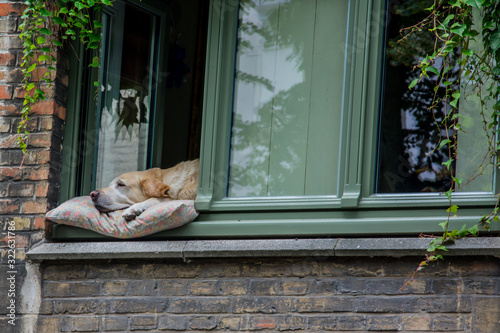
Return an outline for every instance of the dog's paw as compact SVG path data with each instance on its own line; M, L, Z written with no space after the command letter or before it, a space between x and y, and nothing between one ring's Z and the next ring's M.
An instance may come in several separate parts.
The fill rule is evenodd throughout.
M136 207L132 206L128 208L122 213L122 216L125 220L130 221L134 219L141 214L144 210L139 207Z

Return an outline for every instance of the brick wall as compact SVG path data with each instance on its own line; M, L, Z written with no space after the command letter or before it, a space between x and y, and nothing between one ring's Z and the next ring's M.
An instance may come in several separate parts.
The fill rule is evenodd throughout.
M187 262L178 261L124 262L98 262L42 265L43 284L42 299L37 332L162 332L187 331L192 332L215 331L237 332L242 331L277 331L318 332L331 331L354 332L392 331L411 332L457 332L494 333L500 331L500 258L477 257L473 259L451 258L423 271L412 285L400 292L400 288L417 265L416 259L371 258L237 259L198 259Z
M34 108L29 127L32 135L29 141L29 153L24 158L16 143L16 128L19 121L22 98L20 70L21 45L18 36L19 16L22 11L22 1L0 0L0 224L3 233L0 242L2 261L0 267L0 332L174 332L178 331L203 332L208 330L232 332L257 330L310 332L315 331L371 332L375 331L500 333L500 263L497 257L472 257L450 258L421 273L415 283L400 293L399 289L417 266L418 258L336 258L198 259L190 261L75 262L69 263L45 262L40 265L26 262L25 251L44 238L44 213L56 204L60 180L61 144L65 115L68 57L62 53L58 54L57 73L53 85L44 87L49 99ZM12 287L9 278L12 269L15 273L16 326L9 325L7 292ZM8 263L9 239L6 231L13 221L15 228L16 264L11 268Z
M21 88L22 73L19 65L22 61L22 42L19 37L19 26L23 9L23 1L0 1L0 225L2 229L0 240L0 247L2 259L0 267L0 290L8 290L7 271L15 271L15 281L18 319L22 317L20 309L21 298L20 291L26 277L25 254L28 248L43 239L44 214L57 203L59 181L57 177L60 167L61 142L63 121L65 117L65 105L67 85L67 71L63 68L67 62L62 61L58 62L58 77L53 76L54 84L41 86L46 92L48 99L34 107L27 129L32 132L28 142L28 154L24 155L17 145L17 132L23 100L23 92ZM0 311L1 321L5 321L6 307L10 299L1 293L0 300ZM9 267L9 247L15 243L15 267ZM9 226L13 227L11 237L6 233ZM41 68L41 73L47 69Z

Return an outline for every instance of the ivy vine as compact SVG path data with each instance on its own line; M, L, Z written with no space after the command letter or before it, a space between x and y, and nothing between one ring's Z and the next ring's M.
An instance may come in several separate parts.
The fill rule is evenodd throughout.
M90 51L100 48L101 36L100 30L102 26L99 15L103 5L112 5L110 0L26 0L20 28L20 37L23 42L23 53L21 67L23 76L22 81L22 87L25 93L21 115L21 120L18 126L18 143L24 154L27 152L27 140L30 133L27 129L32 106L40 101L45 100L45 93L43 89L43 84L51 84L51 73L55 73L55 67L57 48L61 47L66 40L74 40L79 39ZM90 66L99 67L99 58L95 56Z
M435 82L433 103L428 107L428 111L434 113L437 108L447 104L445 119L435 125L445 129L437 150L447 146L449 159L443 163L451 175L451 185L445 193L449 201L446 220L439 225L443 228L443 235L432 239L426 257L418 267L417 272L430 263L443 258L442 251L447 251L447 244L453 243L458 239L469 236L477 236L480 230L489 230L492 221L499 222L499 209L498 202L489 214L482 217L477 224L469 228L465 225L459 230L450 230L450 220L458 214L459 207L453 203L453 193L469 182L481 175L488 165L499 166L498 155L500 148L499 136L500 106L500 0L434 0L427 10L428 16L417 24L402 30L402 41L421 31L431 31L434 37L434 48L432 53L426 55L417 66L420 73L419 78L412 81L409 88L413 88L425 79L431 79ZM481 104L478 109L488 141L488 150L483 161L470 179L466 180L458 177L453 166L457 159L457 134L462 131L459 104L461 99L470 97L476 95ZM439 95L438 91L444 90L444 94Z

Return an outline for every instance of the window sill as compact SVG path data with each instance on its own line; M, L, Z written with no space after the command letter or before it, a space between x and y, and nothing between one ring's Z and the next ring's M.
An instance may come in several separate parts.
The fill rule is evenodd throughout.
M430 240L421 238L359 238L345 239L297 239L245 240L208 240L132 242L121 241L117 242L47 243L43 243L27 252L27 257L30 261L77 260L142 259L157 259L176 258L180 259L199 258L259 257L286 257L333 256L344 257L348 256L371 257L383 256L390 257L421 256L425 254ZM461 256L491 256L500 257L500 237L480 237L459 240L454 244L448 246L448 255Z

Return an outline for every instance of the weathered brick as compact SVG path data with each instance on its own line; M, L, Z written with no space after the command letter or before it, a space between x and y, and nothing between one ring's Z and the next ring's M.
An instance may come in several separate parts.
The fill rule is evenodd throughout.
M352 298L346 297L301 297L297 298L293 301L294 308L296 312L306 313L311 312L339 312L354 311L354 302Z
M11 33L16 31L17 27L17 18L13 16L10 16L6 17L0 17L0 33Z
M432 326L434 331L442 331L446 332L453 331L463 331L465 326L464 323L464 314L460 315L441 315L432 317Z
M233 300L233 304L232 309L233 313L286 313L291 312L292 308L292 299L285 297L238 297Z
M47 197L49 189L49 182L47 181L41 181L36 184L36 193L35 191L36 197Z
M474 300L474 333L488 333L497 331L500 326L500 296L496 295L498 296L492 297L476 297Z
M23 170L23 179L28 180L46 180L49 178L50 168L49 166L37 166L33 167L25 167L21 170Z
M365 330L366 324L366 317L364 316L353 316L345 315L343 316L338 316L337 321L337 329L344 331L361 331Z
M275 329L277 324L276 321L276 317L272 316L255 316L251 318L249 330L273 330Z
M4 214L15 213L19 211L20 205L18 201L19 200L7 199L0 199L0 210L1 214Z
M72 318L72 332L98 332L99 330L99 318L93 317L75 317L77 318Z
M217 281L192 281L189 285L189 292L191 295L206 296L215 296L219 294L218 283Z
M9 133L11 130L11 118L8 118L0 117L0 133Z
M399 320L397 316L391 316L383 315L385 316L370 315L367 320L367 329L370 331L397 331L399 326Z
M248 315L240 315L236 316L223 316L219 318L218 328L227 330L231 331L235 331L242 330L244 331L249 329L250 316Z
M222 295L231 295L235 296L248 294L247 293L247 281L243 280L224 280L219 282L219 289Z
M420 310L429 313L434 313L438 312L445 313L466 313L471 312L471 299L467 296L458 295L456 296L439 296L421 297L417 299L418 304L417 305Z
M500 286L500 278L494 278L490 279L486 278L479 278L477 279L465 279L463 282L464 288L464 293L469 294L479 294L479 295L483 294L490 295L497 293L497 287Z
M32 219L28 217L16 216L15 216L11 218L11 221L13 221L15 225L15 228L17 231L28 230L32 227L31 226Z
M50 316L39 316L37 319L37 333L49 333L58 332L60 331L59 326L59 318Z
M35 185L31 183L22 183L14 182L9 184L9 195L12 197L22 197L33 196L34 194Z
M157 317L155 316L131 316L129 320L130 328L132 330L149 330L156 329L157 327Z
M401 322L402 324L402 328L407 331L430 331L432 328L431 318L430 316L426 314L421 314L423 315L404 315L402 318Z
M199 330L211 330L216 328L217 327L216 318L211 316L207 317L201 316L190 317L190 322L189 327L190 329Z
M228 298L216 297L201 297L199 298L177 298L171 299L169 309L168 307L168 312L175 313L191 313L195 314L212 313L228 313L229 311L230 302Z
M187 316L179 315L162 315L158 320L158 329L167 330L186 330L188 326L189 322L189 318Z
M12 69L8 68L3 68L5 69L0 69L0 82L5 83L17 83L22 81L23 77L22 70L19 68Z
M67 297L71 295L70 290L70 284L68 283L54 282L44 282L42 290L43 293L43 297L49 298L58 297Z
M18 49L22 48L23 43L21 39L20 39L18 35L3 35L5 36L0 36L0 49L6 50L13 49Z
M37 199L34 201L26 201L22 203L21 202L21 207L20 212L23 214L43 214L47 212L47 199Z
M52 115L56 116L62 120L65 120L66 114L66 108L61 105L58 103L52 100L45 100L47 101L43 101L36 103L38 104L33 105L31 110L33 115Z
M20 2L10 2L6 3L0 3L0 17L11 15L20 15L23 13L25 6Z
M164 299L156 298L126 298L124 299L116 299L112 301L112 308L115 313L155 313L162 312L164 309L166 304Z
M52 133L48 132L49 133L31 133L29 137L29 145L30 147L41 148L51 147L52 141Z
M280 282L279 280L271 279L267 279L263 280L254 280L250 281L250 284L249 289L251 294L256 296L263 295L267 296L270 295L275 295L279 294L280 290Z
M145 280L141 281L133 281L129 282L129 288L128 295L131 296L153 296L156 292L156 281L152 280Z
M355 307L356 312L366 312L371 313L384 312L388 313L417 312L419 308L417 305L417 299L413 297L409 296L393 297L387 297L382 296L378 297L365 297L356 299L354 307Z
M109 311L109 307L108 303L93 299L68 298L69 299L59 299L54 301L54 313L59 314L75 314L100 313Z
M11 67L15 65L16 59L16 53L11 51L1 51L0 54L0 66L6 66Z
M97 282L93 281L88 281L90 282L76 282L71 284L71 294L76 297L90 297L95 296L99 294L99 285Z
M284 280L281 285L282 290L282 294L287 295L304 295L310 290L310 286L312 282L308 280Z
M127 330L128 328L128 317L126 316L106 316L101 319L101 326L103 330L107 332L110 331L120 331L122 332Z
M126 295L128 286L128 282L126 281L106 281L102 283L100 293L104 295Z
M309 316L308 319L308 327L310 330L317 331L332 331L336 329L336 316L335 318L331 316L320 316L322 317L314 316Z
M157 293L158 295L165 296L183 296L188 294L188 282L186 281L174 280L164 280L158 282Z
M11 99L13 95L13 89L12 85L0 85L0 99Z
M304 316L286 315L288 316L278 316L277 319L277 326L280 331L289 331L302 330L306 328L307 326L307 318L308 317Z

